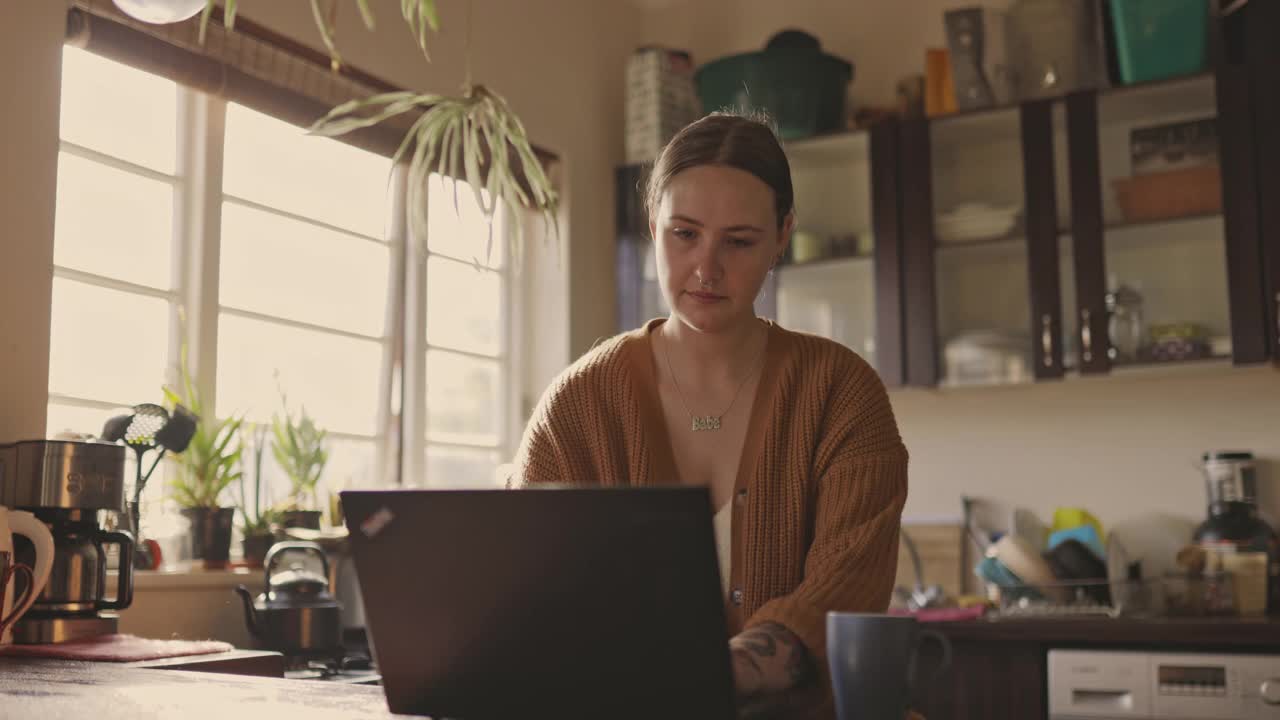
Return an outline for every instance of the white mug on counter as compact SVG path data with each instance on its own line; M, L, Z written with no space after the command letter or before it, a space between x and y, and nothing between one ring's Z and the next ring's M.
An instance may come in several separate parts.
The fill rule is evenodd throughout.
M29 512L13 510L0 506L0 557L7 556L6 568L0 569L4 583L0 585L0 621L4 621L0 629L0 645L12 643L12 624L22 617L45 588L50 575L54 553L54 539L45 524ZM22 535L32 543L35 549L35 567L26 571L28 575L27 591L20 597L15 597L17 570L25 567L18 564L14 544L14 535Z

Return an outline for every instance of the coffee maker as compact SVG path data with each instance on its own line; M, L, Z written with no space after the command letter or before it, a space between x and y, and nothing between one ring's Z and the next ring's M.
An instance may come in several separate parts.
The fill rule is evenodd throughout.
M48 526L56 544L50 579L30 610L13 628L14 643L27 644L59 642L117 632L119 612L132 604L134 539L129 532L105 529L102 522L125 511L125 446L92 441L30 440L0 446L0 506L29 511ZM119 548L118 588L114 598L106 597L107 549L114 544ZM15 547L19 562L29 563L33 548L28 543Z

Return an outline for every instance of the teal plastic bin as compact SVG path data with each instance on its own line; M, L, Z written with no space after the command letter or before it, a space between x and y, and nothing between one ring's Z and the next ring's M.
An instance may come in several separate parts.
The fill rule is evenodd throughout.
M816 38L798 31L785 31L773 37L765 50L734 55L709 62L696 72L696 84L704 111L708 113L722 110L766 112L776 124L779 135L786 141L844 128L844 97L854 72L851 63L821 51Z
M1141 83L1201 72L1206 66L1209 9L1207 0L1109 0L1120 81L1125 84Z

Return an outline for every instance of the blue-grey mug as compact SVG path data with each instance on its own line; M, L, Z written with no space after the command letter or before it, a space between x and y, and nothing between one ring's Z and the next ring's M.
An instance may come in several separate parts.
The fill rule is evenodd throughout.
M827 615L827 655L838 720L904 720L916 692L935 681L950 667L952 650L949 642L941 633L921 627L914 617L879 614L832 612ZM942 660L938 668L923 682L915 675L920 646L926 639L936 641L942 649Z

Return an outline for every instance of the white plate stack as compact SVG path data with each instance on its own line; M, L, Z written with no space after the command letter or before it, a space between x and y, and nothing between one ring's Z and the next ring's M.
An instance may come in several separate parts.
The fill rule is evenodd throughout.
M999 206L982 203L966 203L957 206L949 212L939 215L936 222L936 234L938 243L966 243L1005 238L1017 227L1021 209L1018 205Z

